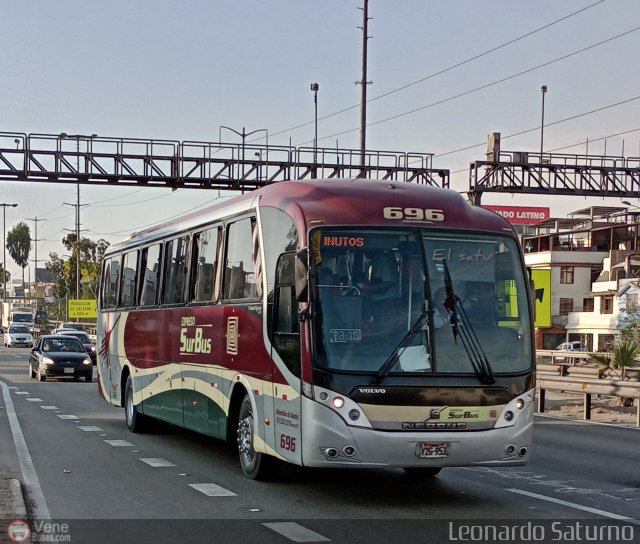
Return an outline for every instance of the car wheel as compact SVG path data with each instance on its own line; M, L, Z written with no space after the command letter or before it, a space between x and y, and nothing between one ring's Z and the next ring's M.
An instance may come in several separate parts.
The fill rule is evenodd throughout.
M29 362L28 371L29 377L32 379L36 377L36 373L33 369L31 362L31 361Z
M403 469L408 476L416 477L429 478L435 477L443 469L440 467L405 467Z
M46 381L46 374L42 372L41 367L42 366L38 365L37 373L37 377L39 381L43 382Z
M89 373L87 373L84 378L85 382L90 383L92 382L93 374L93 372Z
M253 445L255 423L255 419L251 402L249 396L245 395L241 405L238 417L237 436L238 451L240 463L243 473L250 478L256 480L263 480L271 478L275 472L275 459L265 454L256 452Z
M138 412L134 403L133 396L133 388L131 376L128 376L125 388L125 414L127 426L132 433L142 433L150 431L150 419L145 415Z

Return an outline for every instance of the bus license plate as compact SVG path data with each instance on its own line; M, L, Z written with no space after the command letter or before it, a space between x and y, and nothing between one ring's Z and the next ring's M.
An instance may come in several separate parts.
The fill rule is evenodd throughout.
M73 374L74 372L74 368L64 368L64 373L69 374Z
M416 455L420 458L443 458L448 456L448 443L442 443L424 442L418 444L416 451Z

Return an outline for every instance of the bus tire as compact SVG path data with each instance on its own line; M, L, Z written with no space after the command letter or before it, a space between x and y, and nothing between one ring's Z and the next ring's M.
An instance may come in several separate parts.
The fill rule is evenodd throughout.
M131 376L128 376L125 388L125 400L124 404L126 421L128 429L133 433L143 433L149 431L149 418L138 412L133 401L133 388Z
M430 478L434 477L439 474L443 467L404 467L403 469L408 476L412 476L426 478Z
M273 476L275 469L275 460L271 457L265 454L256 452L253 445L255 422L255 418L251 402L249 396L245 395L241 404L238 415L237 438L237 443L240 463L243 473L248 477L255 480L266 480Z

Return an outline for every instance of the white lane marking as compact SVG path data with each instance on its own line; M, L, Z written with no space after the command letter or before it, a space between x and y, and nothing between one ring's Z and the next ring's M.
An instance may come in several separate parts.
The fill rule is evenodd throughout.
M331 540L321 535L294 522L274 522L270 523L263 523L262 525L280 534L286 538L294 542L304 543L309 542L330 542Z
M30 393L25 391L15 391L14 393L17 395L30 395Z
M506 490L517 494L521 494L529 497L554 503L602 516L625 521L634 524L640 525L640 520L624 516L603 510L581 505L567 501L518 489L506 489Z
M104 430L103 429L99 427L95 426L79 426L78 428L84 431L90 432L92 431L96 431L100 432Z
M12 390L19 389L19 387L17 386L7 386L7 389Z
M23 481L28 489L30 498L34 501L33 512L34 519L40 519L47 520L51 518L31 457L14 408L9 389L5 383L0 380L0 387L2 388L5 405L14 442L18 459L20 464Z
M49 405L46 405L40 406L42 409L47 410L59 410L59 408L55 406Z
M33 402L42 402L42 399L40 398L34 397L30 397L25 399L28 401Z
M114 447L129 447L129 446L133 447L134 445L131 443L125 440L105 440L103 441Z
M178 466L162 458L140 458L139 460L155 468L163 467L167 467Z
M237 496L237 494L218 485L213 483L202 483L198 484L187 484L191 487L202 493L207 496L213 496L217 497L224 496Z
M64 420L79 420L79 417L74 415L71 415L57 414L57 417Z

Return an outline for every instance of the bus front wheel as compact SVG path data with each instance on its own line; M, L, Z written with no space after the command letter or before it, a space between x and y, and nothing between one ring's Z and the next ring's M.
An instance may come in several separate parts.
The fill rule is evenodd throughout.
M133 385L131 376L128 376L125 388L125 413L127 426L132 433L142 433L148 430L148 418L136 410L133 398Z
M274 469L274 459L262 453L255 452L253 444L255 433L255 417L249 396L245 395L240 407L238 419L237 436L237 442L240 462L243 473L251 479L260 480L267 479L273 475Z

